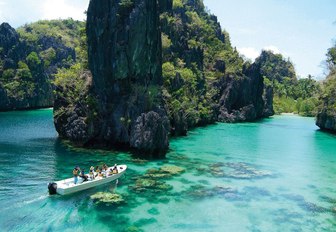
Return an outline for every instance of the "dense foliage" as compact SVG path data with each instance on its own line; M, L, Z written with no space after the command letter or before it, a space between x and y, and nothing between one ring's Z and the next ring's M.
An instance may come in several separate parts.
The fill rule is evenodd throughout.
M255 61L261 65L261 71L265 81L264 81L267 86L272 86L274 90L274 109L276 114L285 113L297 113L304 116L315 116L317 112L318 98L318 94L320 91L320 84L310 76L301 79L297 79L294 67L290 60L285 60L281 54L274 54L269 51L263 51L260 57Z
M331 116L335 118L336 118L336 43L333 47L328 50L327 55L327 59L328 75L322 86L322 91L320 95L320 99L321 101L318 108L320 112L322 111L326 111L327 115Z
M81 29L85 26L83 22L68 19L64 20L39 21L35 23L25 25L15 30L5 23L1 25L2 37L0 47L0 88L4 89L6 94L5 98L8 99L5 106L0 107L0 109L8 110L18 108L44 107L53 105L52 88L51 81L58 68L68 68L76 62L78 56L81 63L85 63L87 59L80 48L82 46L80 38L82 33Z
M244 61L236 50L231 45L228 33L222 30L215 16L206 12L203 1L173 0L173 11L162 13L161 18L162 27L163 61L164 93L173 127L181 121L187 121L187 127L192 127L196 125L205 124L214 121L215 115L215 104L213 98L218 90L212 87L212 83L225 75L224 73L241 74Z

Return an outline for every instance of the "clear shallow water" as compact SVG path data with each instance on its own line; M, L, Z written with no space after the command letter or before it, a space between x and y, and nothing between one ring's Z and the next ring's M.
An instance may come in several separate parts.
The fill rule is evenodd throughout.
M53 126L51 109L37 111L0 113L0 231L85 231L92 230L115 231L311 231L336 231L336 193L335 189L336 171L336 137L319 131L314 125L314 119L294 116L279 116L256 123L238 124L219 124L194 130L188 137L173 139L171 143L171 151L164 160L150 161L139 160L126 153L121 153L70 148L58 140ZM129 167L126 177L116 183L69 196L47 196L47 182L70 177L73 166L78 165L85 167L105 163L126 163ZM178 166L187 169L184 173L169 178L155 179L157 185L135 191L137 180L143 180L146 172L151 168L159 168L163 166ZM97 192L114 192L122 195L126 202L119 206L97 204L89 197Z

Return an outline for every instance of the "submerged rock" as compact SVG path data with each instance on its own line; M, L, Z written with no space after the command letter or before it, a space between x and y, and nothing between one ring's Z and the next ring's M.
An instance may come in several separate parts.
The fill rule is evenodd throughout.
M131 226L122 231L125 232L143 232L143 230L138 227L134 226Z
M153 192L165 192L170 190L174 188L170 185L163 182L151 179L146 178L142 178L137 180L134 186L129 186L129 189L133 191L138 193L150 191Z
M99 192L90 197L92 200L98 204L104 203L102 204L117 206L125 203L125 201L121 195L113 193Z
M169 178L176 175L179 175L185 171L185 169L177 166L164 166L159 169L149 169L144 176L146 178L158 179L163 178Z
M232 162L225 163L219 162L221 163L215 163L211 165L210 164L208 168L201 168L197 169L198 171L199 172L204 174L209 173L213 176L216 177L226 177L238 179L246 179L259 178L268 177L272 176L272 173L268 171L263 170L259 170L245 163L240 162L236 163L230 163Z
M133 160L132 158L132 163L134 163L140 165L144 165L150 161L138 158L134 158Z
M158 209L156 208L152 208L146 211L148 212L148 213L152 215L159 215L160 213Z
M167 173L171 174L172 175L178 175L184 172L185 170L184 168L176 166L164 166L160 168L161 171Z
M222 186L218 186L211 188L206 188L205 186L201 185L194 185L196 186L192 186L187 190L183 192L184 197L190 198L203 199L211 197L222 197L230 199L234 198L238 194L237 190L231 187Z

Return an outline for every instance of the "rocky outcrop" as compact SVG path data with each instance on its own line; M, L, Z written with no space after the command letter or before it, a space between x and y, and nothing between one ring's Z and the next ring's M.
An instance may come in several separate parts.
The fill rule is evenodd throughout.
M238 122L253 121L264 117L264 107L263 92L264 88L263 79L260 74L257 67L254 64L245 71L245 75L240 76L234 75L227 75L220 79L221 80L215 84L219 90L220 99L219 102L219 111L218 120L222 122L227 122L231 123Z
M89 117L90 111L86 112L82 107L75 104L74 113L68 114L63 118L59 118L55 114L55 122L57 130L62 137L67 138L75 142L81 141L84 145L99 144L118 148L127 147L153 156L164 154L168 148L169 121L165 111L161 90L162 82L162 57L161 34L159 22L159 6L156 0L117 1L113 0L91 0L87 15L87 30L88 46L89 68L92 74L92 87L89 88L88 95L95 99L95 118ZM70 107L60 101L55 107L55 111Z
M11 27L8 23L2 23L0 26L0 47L2 47L2 51L0 51L0 56L2 59L5 58L5 57L11 49L19 43L19 36L15 30L15 29Z
M264 106L263 115L265 117L269 117L274 115L275 113L273 107L273 98L274 94L273 87L271 86L265 86L264 89L263 98L264 102Z
M322 129L323 130L330 132L336 133L336 90L335 92L336 86L336 71L335 69L331 69L329 74L326 79L323 83L323 87L319 100L320 104L318 107L318 111L316 119L316 125Z
M293 80L296 80L296 75L294 66L289 60L285 59L284 58L281 54L274 54L273 52L269 51L262 51L261 55L256 59L255 63L259 65L260 71L262 75L272 81L276 80L281 83L283 82L284 78L289 78Z
M169 130L169 121L167 117L161 117L158 113L151 111L152 112L144 113L138 117L133 127L132 128L130 142L131 147L135 148L140 151L147 152L149 151L150 154L159 154L167 150L169 143L167 133Z
M84 87L81 93L77 102L69 102L69 95L75 94L71 90L76 88L76 82L66 87L70 89L64 89L58 86L56 86L54 106L54 122L56 129L61 137L68 139L78 145L83 145L89 142L93 135L95 125L91 124L95 121L89 118L93 118L94 111L94 107L88 100L89 92L92 86L92 75L90 71L85 71L80 74L79 79L84 83Z
M330 111L326 110L328 109L322 109L318 114L316 118L316 125L322 129L323 130L329 131L335 133L336 133L336 110Z
M37 39L36 44L21 38L14 28L7 23L0 24L0 94L1 98L0 103L0 111L49 107L53 106L53 88L51 82L53 75L57 72L57 68L68 67L66 60L70 58L75 61L76 57L74 49L68 47L58 38L42 35ZM54 53L53 59L47 63L40 54L46 51L50 51L51 48Z

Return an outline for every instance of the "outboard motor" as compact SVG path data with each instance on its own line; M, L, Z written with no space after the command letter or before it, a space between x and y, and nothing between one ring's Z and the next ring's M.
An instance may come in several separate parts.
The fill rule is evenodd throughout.
M49 194L52 195L56 194L57 193L56 189L57 191L57 184L55 183L49 183L48 186Z

